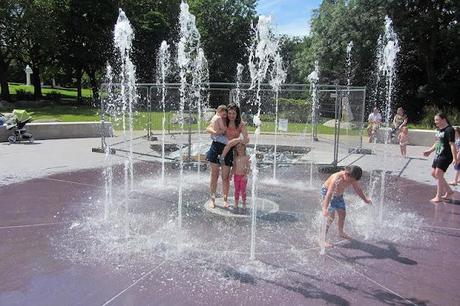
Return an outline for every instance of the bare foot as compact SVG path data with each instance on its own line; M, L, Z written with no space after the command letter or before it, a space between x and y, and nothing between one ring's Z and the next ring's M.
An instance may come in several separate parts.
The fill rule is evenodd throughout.
M247 208L246 203L243 203L242 208L245 209Z
M225 209L229 208L228 202L224 200L224 203L223 208Z
M430 201L434 203L438 203L442 202L442 199L437 197L435 197L430 200Z
M324 244L325 248L330 248L335 246L330 242L328 241L325 241ZM318 241L318 242L321 248L321 246L322 242L320 241Z
M348 240L352 240L352 237L347 234L344 232L339 234L340 237Z
M451 200L452 196L454 193L453 191L449 191L451 192L446 192L446 194L440 198L444 199L442 200Z
M215 200L216 200L215 195L211 195L210 208L214 208L213 209L216 207Z
M449 182L449 185L456 186L457 184L457 182L455 181L451 181L453 182Z

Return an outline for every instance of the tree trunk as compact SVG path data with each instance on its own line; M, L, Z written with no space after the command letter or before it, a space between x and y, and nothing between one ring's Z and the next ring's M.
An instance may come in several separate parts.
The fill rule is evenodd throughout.
M0 100L5 100L11 102L11 98L9 90L8 81L8 75L9 61L5 62L4 61L0 61L0 77L1 95Z
M94 70L89 68L87 72L90 79L90 81L92 92L93 100L97 105L99 102L99 86L98 82L96 78L96 74Z
M82 104L82 72L81 70L77 72L77 102L78 104Z
M33 65L32 70L33 70L32 77L32 83L34 87L34 98L35 100L39 100L43 97L42 94L40 76L40 71L39 67L34 67Z

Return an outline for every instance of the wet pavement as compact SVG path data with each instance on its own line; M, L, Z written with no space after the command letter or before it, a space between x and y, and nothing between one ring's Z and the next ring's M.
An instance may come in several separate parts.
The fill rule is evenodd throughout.
M346 229L355 239L347 242L338 238L335 224L331 227L330 237L335 246L321 256L316 241L319 225L319 188L325 176L314 171L313 185L309 186L309 164L279 168L276 182L271 180L271 168L262 169L257 194L276 203L280 208L274 214L260 215L257 221L255 261L250 261L250 218L229 218L224 215L211 213L202 206L207 200L208 171L199 175L187 171L184 180L184 198L181 230L177 229L177 170L167 167L166 184L159 184L159 162L136 161L134 190L127 197L123 192L123 168L114 161L114 195L108 214L104 215L105 195L103 169L104 155L84 152L68 162L64 171L45 171L52 162L32 160L34 175L0 185L0 305L460 305L460 294L457 288L460 283L460 194L453 202L434 204L428 201L434 194L435 187L418 180L409 179L395 171L388 177L383 202L377 185L373 191L374 204L369 208L351 193L346 196L348 206ZM355 163L365 168L377 163L371 156L365 156ZM366 172L361 183L366 191L370 191L373 179ZM401 169L406 162L393 156L388 161ZM379 204L383 203L383 222L378 222ZM65 167L65 157L55 159ZM410 165L403 170L411 177ZM85 161L79 170L78 159ZM429 168L429 160L422 165Z

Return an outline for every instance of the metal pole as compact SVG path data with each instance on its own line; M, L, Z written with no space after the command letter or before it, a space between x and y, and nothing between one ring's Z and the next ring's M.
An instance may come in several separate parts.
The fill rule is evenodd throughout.
M366 89L364 89L363 92L362 108L361 117L361 124L360 143L359 148L362 149L363 145L363 133L364 125L365 107L366 93Z
M339 98L339 94L338 87L336 84L335 91L336 89L335 96L336 94L335 101L335 124L334 145L334 150L333 165L337 167L338 161L338 150L340 131L341 110L341 93Z
M101 149L105 152L106 147L105 136L104 129L105 131L105 124L104 107L103 100L100 96L99 98L100 104L100 111L101 129Z
M148 108L149 115L148 120L148 125L147 134L148 140L151 140L152 132L152 113L151 92L152 88L148 86L147 90Z
M188 162L191 162L191 143L192 125L192 110L190 104L189 107L189 127L188 144Z

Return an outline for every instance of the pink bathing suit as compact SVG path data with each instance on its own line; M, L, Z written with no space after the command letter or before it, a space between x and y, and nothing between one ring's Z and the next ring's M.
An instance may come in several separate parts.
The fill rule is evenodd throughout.
M226 131L226 135L229 141L230 140L240 137L241 132L242 130L243 124L239 124L241 125L237 128L235 128L228 126Z
M240 195L241 194L242 199L243 203L246 203L246 192L247 180L245 176L246 175L240 175L234 174L234 186L235 190L234 194L236 203L238 203Z

